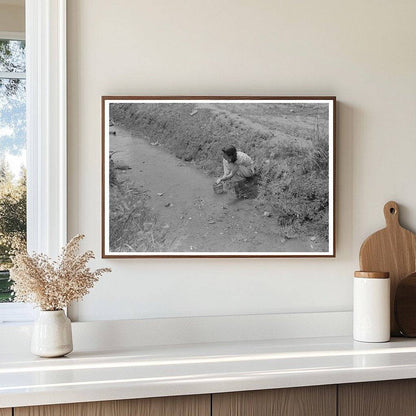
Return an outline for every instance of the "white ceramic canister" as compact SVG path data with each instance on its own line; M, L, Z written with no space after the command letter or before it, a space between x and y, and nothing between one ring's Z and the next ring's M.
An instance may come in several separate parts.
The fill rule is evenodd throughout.
M390 282L389 273L385 272L368 272L358 271L354 273L353 318L353 336L354 340L364 342L386 342L390 340Z

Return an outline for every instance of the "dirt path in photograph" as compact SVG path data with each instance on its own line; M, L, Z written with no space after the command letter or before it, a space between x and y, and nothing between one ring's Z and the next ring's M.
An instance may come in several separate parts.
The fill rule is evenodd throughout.
M303 241L298 239L285 239L280 235L278 227L272 217L268 217L255 208L256 200L237 199L233 190L229 190L224 194L215 194L212 187L215 179L206 175L195 167L191 162L185 162L168 153L159 144L151 145L143 138L131 135L128 131L118 128L111 140L111 151L115 151L113 158L121 179L126 178L136 187L149 193L148 205L157 218L159 225L166 230L166 238L163 251L182 252L215 251L219 252L318 251L319 247L306 236Z

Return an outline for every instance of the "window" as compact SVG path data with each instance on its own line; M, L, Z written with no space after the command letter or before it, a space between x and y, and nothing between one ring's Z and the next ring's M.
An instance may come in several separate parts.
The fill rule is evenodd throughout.
M0 35L0 299L1 303L12 301L8 269L11 265L10 254L13 248L18 242L26 244L26 64L25 43L21 34Z
M26 59L27 77L21 81L26 87L26 102L27 196L27 246L29 251L43 252L55 258L59 250L66 242L66 66L66 0L48 0L48 2L38 1L25 1ZM0 323L28 321L33 320L34 312L31 305L6 302L0 304ZM0 32L2 38L8 40L17 40ZM22 76L23 72L14 71L13 76Z

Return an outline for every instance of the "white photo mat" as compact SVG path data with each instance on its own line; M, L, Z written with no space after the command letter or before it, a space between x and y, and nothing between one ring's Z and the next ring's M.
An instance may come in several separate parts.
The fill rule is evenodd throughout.
M109 258L128 257L335 257L335 251L335 97L102 97L102 255ZM256 180L226 180L224 194L216 195L212 187L219 177L224 176L222 147L235 146L239 156L243 153L255 162ZM249 193L242 196L236 190L241 185Z

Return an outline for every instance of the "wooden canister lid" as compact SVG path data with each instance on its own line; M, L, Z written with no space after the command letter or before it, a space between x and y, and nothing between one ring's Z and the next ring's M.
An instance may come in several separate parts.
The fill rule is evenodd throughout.
M361 278L375 278L384 279L389 278L389 272L369 271L355 271L354 273L354 277Z

